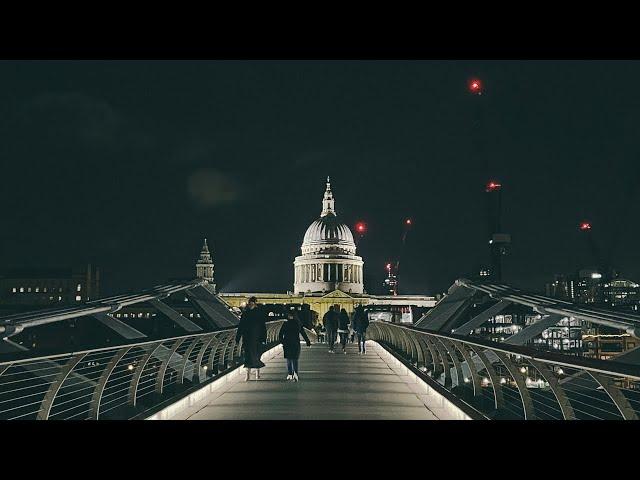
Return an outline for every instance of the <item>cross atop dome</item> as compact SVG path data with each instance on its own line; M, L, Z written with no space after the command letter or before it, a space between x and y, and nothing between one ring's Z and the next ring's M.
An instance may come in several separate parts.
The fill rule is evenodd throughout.
M324 217L330 214L336 215L333 195L331 189L330 182L330 178L331 177L327 176L326 188L323 199L323 209L320 217Z

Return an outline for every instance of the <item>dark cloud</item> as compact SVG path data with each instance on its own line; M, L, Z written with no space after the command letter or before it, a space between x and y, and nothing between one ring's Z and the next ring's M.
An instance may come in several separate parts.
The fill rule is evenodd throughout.
M134 147L149 148L155 145L154 136L144 129L127 118L125 114L114 107L106 100L88 95L83 92L47 92L39 94L24 103L20 117L23 125L40 133L41 138L60 143L80 142L84 147L113 148L127 148Z
M187 183L188 194L195 204L201 207L208 208L235 203L240 197L241 188L237 181L231 176L212 168L202 168L195 171L188 176Z

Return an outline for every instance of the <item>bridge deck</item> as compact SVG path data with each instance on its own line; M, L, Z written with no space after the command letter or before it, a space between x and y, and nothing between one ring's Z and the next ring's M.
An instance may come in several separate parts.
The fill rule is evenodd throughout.
M215 420L227 420L248 419L256 420L297 419L341 419L437 420L441 413L437 408L428 408L429 401L418 384L408 383L406 375L402 376L399 369L386 361L380 346L368 341L367 355L358 355L356 344L348 344L346 355L342 353L329 354L326 345L314 344L309 348L303 345L300 360L300 383L286 382L286 363L281 351L267 362L262 371L260 380L244 381L244 371L226 386L209 394L205 399L177 415L174 419Z

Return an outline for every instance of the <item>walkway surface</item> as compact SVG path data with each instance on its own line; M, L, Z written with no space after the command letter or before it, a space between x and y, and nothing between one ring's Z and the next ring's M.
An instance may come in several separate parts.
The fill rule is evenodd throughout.
M438 415L426 407L424 393L417 384L408 382L386 357L381 347L372 342L368 342L367 355L358 355L357 344L348 344L346 356L337 348L335 354L328 353L326 345L314 344L310 347L303 345L300 360L300 381L296 383L286 381L286 364L281 349L273 358L265 361L266 365L261 371L261 379L244 382L244 370L224 387L211 393L203 400L177 415L174 419L213 420L278 420L287 419L318 420L377 419L400 420L436 420Z

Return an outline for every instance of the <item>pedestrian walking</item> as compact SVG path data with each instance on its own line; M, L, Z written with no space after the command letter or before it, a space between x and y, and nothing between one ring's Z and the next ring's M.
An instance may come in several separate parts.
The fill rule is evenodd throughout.
M264 313L261 308L258 308L256 297L251 297L242 315L237 329L236 342L242 341L242 348L244 352L244 366L246 369L246 375L245 382L250 379L252 369L256 369L256 380L260 378L260 369L266 365L261 361L262 345L266 340L266 321Z
M346 345L348 340L349 332L349 326L350 322L348 313L344 308L340 312L338 326L338 332L340 336L340 344L342 345L343 353L346 354Z
M283 346L284 356L286 360L288 373L286 380L299 381L298 370L298 365L301 348L300 345L300 335L306 342L307 346L311 347L311 343L306 333L303 325L297 314L294 310L290 310L287 315L287 320L280 329L279 335L279 339Z
M334 347L336 340L339 313L333 309L335 308L333 305L329 307L329 311L324 314L323 321L324 327L326 331L326 338L330 353L334 353Z
M353 325L355 331L357 336L358 342L358 346L359 354L366 354L365 346L366 338L366 331L369 325L368 315L363 306L359 305L355 311Z

